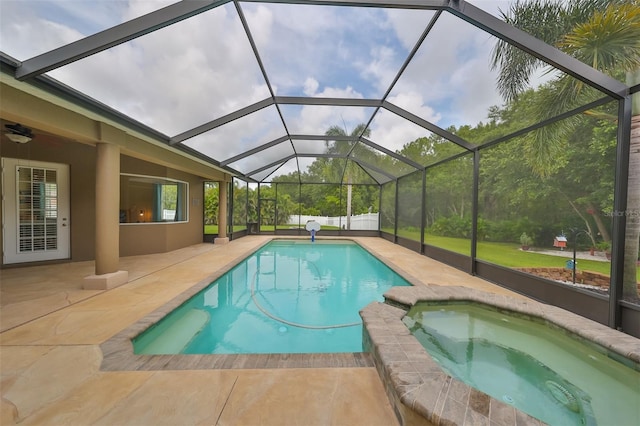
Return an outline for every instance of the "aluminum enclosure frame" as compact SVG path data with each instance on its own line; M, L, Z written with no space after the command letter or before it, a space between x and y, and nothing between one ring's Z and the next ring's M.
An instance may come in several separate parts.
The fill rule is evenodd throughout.
M315 0L311 1L291 0L247 0L246 3L281 3L332 6L348 6L432 10L437 12L432 19L381 99L356 102L352 100L332 99L280 97L276 96L244 16L240 0L186 0L168 6L27 60L17 66L15 77L19 80L28 80L52 70L168 26L188 18L232 2L237 11L254 55L267 84L271 97L186 131L169 139L170 145L179 145L188 139L272 105L276 108L286 133L283 137L291 137L279 105L292 104L303 105L364 106L376 108L369 122L369 126L381 106L437 134L467 150L473 151L477 146L447 132L432 123L406 112L385 100L443 10L450 13L493 35L518 47L524 51L614 98L619 99L629 94L629 88L623 84L498 19L479 8L460 0L417 0L393 2L378 0Z
M473 157L473 218L470 256L464 259L470 273L497 280L510 274L485 265L476 258L477 234L479 162L482 150L562 119L614 100L618 102L618 126L614 196L614 211L621 212L627 211L627 201L632 95L640 91L640 85L630 87L592 68L463 0L266 0L184 0L21 62L2 53L0 60L4 72L13 75L16 80L26 82L60 97L87 107L157 141L174 147L246 181L261 184L265 180L257 181L251 176L285 163L292 158L312 156L295 152L244 174L228 165L241 159L258 154L265 149L284 143L292 143L297 139L338 140L324 135L297 135L290 132L280 110L280 105L347 106L373 108L374 112L366 126L370 126L377 112L383 109L414 123L451 142L466 151L444 161L471 153ZM260 101L170 137L147 126L49 77L45 73L229 3L233 3L238 12L255 57L266 81L270 96ZM387 100L388 95L437 20L445 11L553 66L606 95L600 99L578 108L479 146L397 106ZM330 6L376 7L401 9L432 10L436 12L392 82L380 99L353 99L277 96L273 88L243 14L241 3L279 3ZM271 106L275 107L282 121L285 134L271 141L227 159L215 159L184 144L189 139ZM625 232L626 220L624 215L614 215L612 231L613 236L611 281L607 317L606 321L610 327L619 328L623 322L621 303ZM395 211L393 240L416 249L415 242L398 237L398 177L353 157L353 149L347 155L332 155L331 158L345 158L388 178L388 182L380 182L373 175L369 176L382 187L390 182L395 184ZM425 166L379 145L361 134L353 141L377 150L423 173L435 165ZM438 249L425 245L422 237L417 250L428 255L432 254L458 266L464 263L456 256L443 254ZM423 184L421 204L423 217L426 204L425 188ZM425 224L423 220L421 231L423 235Z

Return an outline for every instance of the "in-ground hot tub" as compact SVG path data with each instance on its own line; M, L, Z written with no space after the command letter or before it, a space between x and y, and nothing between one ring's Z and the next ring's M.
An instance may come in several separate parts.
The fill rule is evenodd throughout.
M459 287L428 286L393 289L385 294L386 303L372 303L360 312L364 321L364 340L369 348L390 400L401 424L459 424L491 421L500 424L540 424L540 417L553 424L602 424L603 415L609 424L638 424L640 413L640 340L558 308L525 299L517 299ZM609 375L621 380L607 391L618 396L614 402L599 390L588 389L581 376L592 375L599 383ZM578 357L568 369L556 363L552 349L557 347L559 352L579 352ZM469 310L474 311L481 306L487 307L479 316L496 316L499 331L493 331L480 318L469 319ZM545 404L549 408L542 415L528 406L518 409L515 405L519 400ZM551 339L551 342L529 341L522 337L524 329L533 330L534 339ZM527 387L538 390L540 394L535 397L517 394ZM497 333L506 335L502 343L498 337L495 345L488 345ZM532 378L525 384L511 383L520 376ZM506 371L504 388L497 378ZM613 370L602 371L609 362L614 362ZM560 418L548 417L548 412L560 413ZM462 307L462 315L455 316L456 307ZM498 366L494 361L505 360L506 366ZM426 319L426 326L417 319ZM472 387L458 378L471 382ZM602 413L603 407L612 411ZM483 388L483 380L490 385ZM507 317L507 311L516 315ZM535 415L526 414L523 409Z

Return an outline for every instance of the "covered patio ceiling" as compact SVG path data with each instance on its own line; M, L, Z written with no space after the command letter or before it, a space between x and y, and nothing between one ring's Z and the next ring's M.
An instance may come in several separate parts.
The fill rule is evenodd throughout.
M45 1L3 2L2 7L2 62L18 80L43 84L90 104L162 142L202 158L249 182L268 182L285 175L293 182L308 182L309 169L318 159L330 158L342 168L342 181L349 167L360 169L360 183L382 184L448 158L473 152L481 145L509 140L509 135L493 140L467 140L458 130L485 121L492 106L504 103L495 83L498 74L491 66L492 51L500 40L516 46L549 66L529 86L534 88L562 72L580 80L597 93L587 104L559 115L558 119L626 95L628 87L499 20L496 4L506 11L509 2L479 2L486 11L467 2L452 0L360 0L274 1L187 0L175 3L170 1L95 2ZM449 146L447 157L414 156L402 147L419 138L431 138ZM514 135L548 124L549 120L514 130Z

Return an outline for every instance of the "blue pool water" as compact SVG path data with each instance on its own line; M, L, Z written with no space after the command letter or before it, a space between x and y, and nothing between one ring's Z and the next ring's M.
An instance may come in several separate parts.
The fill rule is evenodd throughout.
M586 344L540 322L472 304L416 304L403 320L413 334L445 371L464 382L551 425L599 425L634 426L640 424L640 372L635 370L638 365L628 366L613 359L615 355L602 348Z
M362 328L359 310L373 301L383 301L382 295L392 286L407 286L409 283L357 244L349 241L288 241L276 240L267 244L134 340L134 352L140 354L221 354L362 352Z

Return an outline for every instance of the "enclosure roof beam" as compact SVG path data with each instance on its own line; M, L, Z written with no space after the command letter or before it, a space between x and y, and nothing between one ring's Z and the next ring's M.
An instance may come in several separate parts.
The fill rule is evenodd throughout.
M361 142L370 147L380 151L392 157L397 160L405 163L418 170L424 169L424 166L402 155L398 154L371 141L363 137L360 137Z
M382 101L378 99L342 98L316 97L306 97L284 96L276 96L274 99L277 104L298 105L329 106L361 107L371 107L369 108L379 107L382 105Z
M231 167L221 164L216 160L203 153L188 146L182 144L178 144L173 147L190 155L200 159L225 171L233 175L240 173Z
M359 137L355 136L345 135L330 136L324 135L291 135L291 140L306 140L329 141L358 141Z
M186 140L228 123L237 119L258 111L274 104L272 98L267 98L263 100L209 122L177 135L170 139L170 144L175 144Z
M275 93L265 68L254 39L243 11L238 1L234 0L234 5L239 17L252 50L260 69L269 91L271 98L275 99ZM286 134L289 134L286 122L278 105L276 102L275 107Z
M115 26L100 32L36 56L23 62L18 68L15 75L18 80L24 80L97 53L191 17L229 2L231 0L188 0L178 2Z
M472 151L477 147L474 145L456 135L443 129L436 125L401 108L385 100L383 107L384 108L438 135L452 142L469 151Z
M355 162L361 166L364 170L369 169L374 171L387 177L391 180L396 180L398 177L391 174L381 169L362 160L351 157L349 159ZM373 179L376 180L377 182L377 179Z
M346 154L330 154L326 153L318 154L311 154L299 153L301 154L296 154L296 156L306 158L332 158L345 159L347 158Z
M142 123L107 105L92 98L85 94L62 83L47 75L40 75L30 80L29 84L34 87L86 109L94 113L98 114L134 130L164 144L169 144L170 138L169 136ZM8 74L13 75L21 62L3 52L0 52L0 69Z
M458 153L449 157L445 158L430 164L426 165L425 168L427 171L431 168L436 167L440 165L466 156L470 156L469 152L464 151L459 153Z
M289 137L285 135L252 149L245 151L242 153L221 162L220 165L225 165L230 164L247 157L258 153L264 150L289 140Z
M259 183L258 181L247 176L239 172L237 176L233 176L232 179L237 179L242 181L246 183L246 184L253 183Z
M380 186L384 183L381 182L373 176L371 172L363 167L363 166L356 162L362 171L368 176L375 182ZM389 181L385 181L385 183L387 182Z
M535 124L488 142L480 146L479 149L485 149L516 137L521 136L535 130L560 121L578 114L580 114L613 101L610 97L606 96L582 106L550 118L546 119Z
M513 45L543 61L589 85L617 99L621 99L627 94L629 89L625 84L587 65L554 47L509 24L477 7L462 0L451 0L446 10L477 27Z
M390 8L411 9L428 10L441 9L448 6L450 0L364 0L243 0L243 2L274 3L297 4L328 6L340 6L363 7Z
M245 176L250 176L257 173L261 172L277 165L281 165L285 163L289 160L296 157L294 153L283 158L266 165L252 171L245 174Z
M396 74L393 80L382 97L382 101L386 100L397 83L406 70L407 69L428 35L431 31L440 17L442 13L440 10L435 13L408 55L400 68ZM367 126L368 127L373 119L373 116Z
M430 21L418 40L414 45L411 51L398 71L390 85L388 87L381 100L384 103L403 74L417 53L427 36L431 31L442 13L442 10L438 10L432 17ZM377 115L381 107L379 105L374 111L359 136L364 136L365 132L369 129L373 121ZM352 150L356 147L354 146Z

